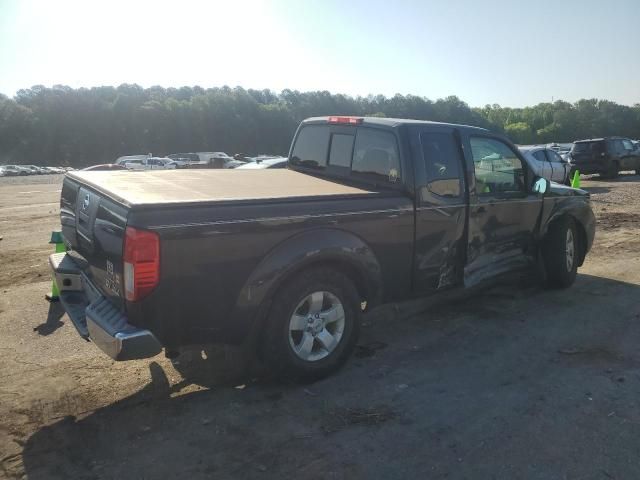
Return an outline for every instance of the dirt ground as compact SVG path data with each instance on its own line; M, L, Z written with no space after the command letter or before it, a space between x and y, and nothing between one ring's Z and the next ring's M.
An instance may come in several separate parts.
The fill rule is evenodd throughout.
M0 477L40 479L101 478L276 478L336 479L379 478L482 479L640 479L640 218L639 177L623 174L616 181L582 180L591 194L598 221L597 240L572 289L548 292L528 277L472 295L460 295L453 301L431 301L386 306L367 316L357 353L337 375L311 385L286 385L263 379L239 367L237 351L221 348L189 352L174 365L162 356L146 361L113 363L90 343L81 340L60 308L43 300L50 286L47 263L49 232L58 227L59 176L0 179L0 387Z

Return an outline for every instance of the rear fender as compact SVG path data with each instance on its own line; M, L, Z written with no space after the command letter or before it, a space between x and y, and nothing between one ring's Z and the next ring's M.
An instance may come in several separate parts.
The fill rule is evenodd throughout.
M382 293L382 281L380 265L372 249L359 237L351 233L339 229L321 228L303 232L280 243L266 255L254 270L241 290L236 303L236 318L239 322L251 324L254 319L263 317L273 295L281 284L297 272L314 265L331 264L357 276L358 286L367 302L368 306L378 304Z

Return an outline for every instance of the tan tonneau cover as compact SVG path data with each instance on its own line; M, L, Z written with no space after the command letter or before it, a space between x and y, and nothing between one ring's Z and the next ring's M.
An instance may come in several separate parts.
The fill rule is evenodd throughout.
M130 206L172 203L192 203L239 200L259 200L340 195L354 195L375 193L366 190L349 186L286 169L241 170L227 169L213 169L191 170L179 170L137 171L75 171L68 174L70 178L76 179L106 195Z

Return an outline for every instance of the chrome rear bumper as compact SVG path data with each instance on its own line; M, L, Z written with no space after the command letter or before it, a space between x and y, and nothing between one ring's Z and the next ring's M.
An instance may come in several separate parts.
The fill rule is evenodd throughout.
M129 324L124 314L114 307L96 288L82 271L74 259L66 252L49 255L49 262L60 293L60 301L68 315L81 337L87 340L91 340L104 352L114 360L130 360L146 358L157 355L162 349L162 345L149 330L141 329Z

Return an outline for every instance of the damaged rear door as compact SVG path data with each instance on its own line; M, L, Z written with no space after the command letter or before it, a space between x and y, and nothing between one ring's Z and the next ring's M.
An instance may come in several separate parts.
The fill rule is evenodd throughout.
M455 285L461 282L465 245L466 203L466 190L464 182L462 152L458 132L452 127L415 126L411 138L416 184L415 241L414 268L414 290L418 293L426 293Z

